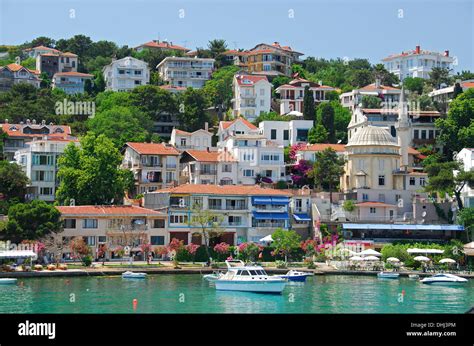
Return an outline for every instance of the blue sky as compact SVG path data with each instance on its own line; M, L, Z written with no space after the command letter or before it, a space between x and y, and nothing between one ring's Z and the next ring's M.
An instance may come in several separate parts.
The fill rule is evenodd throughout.
M224 38L230 48L251 48L258 43L277 41L309 56L330 58L341 57L353 58L366 57L374 64L387 55L414 48L419 43L423 49L439 51L450 50L450 54L458 59L457 71L464 69L474 70L474 0L358 0L147 0L0 0L0 44L19 44L41 35L56 39L67 38L76 34L85 34L96 40L110 40L122 45L135 46L153 39L168 39L174 43L192 48L206 46L209 39ZM75 18L71 18L71 10L75 10Z

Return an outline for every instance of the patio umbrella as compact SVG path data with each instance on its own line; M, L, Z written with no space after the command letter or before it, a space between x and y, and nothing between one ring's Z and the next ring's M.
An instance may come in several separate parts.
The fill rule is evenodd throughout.
M273 240L271 235L268 235L263 238L259 239L260 242L272 242Z
M411 249L407 249L407 253L413 254L411 253L426 254L440 254L444 253L444 250L436 249L427 249L409 248Z
M363 261L364 259L362 257L358 256L354 256L350 258L349 259L349 260L354 261Z
M393 257L390 257L385 261L390 262L399 262L401 261L397 258Z
M456 261L450 258L445 258L443 259L442 259L438 262L441 263L456 263Z
M363 260L368 261L379 261L379 258L375 256L368 256L363 258L365 259Z
M351 250L347 248L343 248L339 250L339 253L347 252L348 253L351 255L355 255L357 254L356 252Z
M359 253L358 254L358 255L365 256L381 256L381 253L378 252L372 249L368 249L363 251Z
M428 257L422 256L418 256L414 258L415 261L419 261L424 262L424 261L428 262L426 261L431 261Z

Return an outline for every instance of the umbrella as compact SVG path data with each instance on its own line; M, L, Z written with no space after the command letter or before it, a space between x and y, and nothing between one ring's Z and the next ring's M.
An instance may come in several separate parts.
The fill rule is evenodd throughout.
M444 250L436 249L427 249L409 248L411 249L407 249L407 253L411 253L428 254L440 254L444 253Z
M340 253L345 252L347 252L351 255L356 255L357 253L347 248L343 248L339 250Z
M0 259L21 259L30 258L34 260L38 259L37 258L37 254L35 252L27 250L13 250L9 251L4 251L0 252Z
M381 253L378 252L372 249L368 249L363 251L358 254L359 255L366 256L364 255L373 256L381 256Z
M390 257L385 261L390 262L399 262L401 261L397 258L393 257Z
M418 256L413 259L416 261L431 261L428 257L422 256Z
M365 259L363 260L368 261L379 261L379 258L375 256L368 256L363 258Z
M294 110L294 111L289 112L287 115L291 116L295 116L299 117L303 116L303 113L299 112Z
M445 258L443 259L442 259L438 262L441 263L456 263L456 261L450 258Z
M354 256L350 258L349 259L349 260L354 261L363 261L364 259L362 257L358 256Z
M259 241L262 242L272 242L273 240L271 235L269 235L265 236L266 237L260 239Z

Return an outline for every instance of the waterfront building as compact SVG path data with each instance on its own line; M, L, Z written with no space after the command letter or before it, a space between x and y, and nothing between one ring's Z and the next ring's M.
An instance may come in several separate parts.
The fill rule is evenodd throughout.
M10 90L14 84L22 83L26 83L32 85L36 88L40 87L41 80L39 77L39 72L35 70L31 70L24 67L18 64L13 63L4 66L0 66L0 92Z
M296 112L303 113L303 106L304 94L306 87L309 87L309 91L313 94L314 103L317 105L322 102L327 102L328 100L326 96L328 92L335 91L335 88L328 86L322 85L322 82L317 83L301 78L295 78L287 84L282 85L275 89L275 93L279 95L280 109L280 114L287 114L291 112Z
M474 171L474 148L464 148L456 155L456 159L462 162L463 169L466 171ZM463 201L464 207L468 208L470 207L474 207L474 189L467 185L462 188L461 194Z
M207 80L209 80L214 69L215 60L208 58L175 57L165 57L156 67L162 80L175 87L185 87L202 88Z
M259 123L259 132L269 140L280 146L284 146L284 147L301 143L306 143L308 140L308 135L309 131L314 125L314 120L301 120L279 121L270 121L266 120Z
M3 155L5 160L10 161L14 160L15 151L25 148L27 143L36 139L44 139L45 136L49 139L70 140L75 138L71 136L71 129L69 126L59 125L55 125L51 123L48 126L44 120L38 125L35 120L34 121L26 120L26 123L21 122L20 124L12 124L8 123L8 119L5 119L5 123L1 124L1 128L6 137L3 141Z
M432 70L432 68L436 67L452 69L454 61L454 58L450 56L448 49L443 52L438 52L422 50L420 45L417 45L414 50L404 51L399 54L391 55L381 60L388 71L396 75L401 81L408 77L417 77L425 79L429 79L429 74Z
M218 215L222 221L219 225L221 235L211 240L211 245L224 241L231 245L239 244L248 241L257 242L262 238L273 233L276 228L290 229L290 200L291 194L282 190L262 188L256 185L248 186L185 184L169 189L156 191L145 195L145 207L157 210L168 208L168 224L169 238L182 240L186 244L192 243L199 244L203 241L197 232L202 228L193 222L193 215L198 215L199 210L208 210Z
M105 84L105 90L120 91L129 91L140 85L145 85L149 84L150 78L150 70L147 63L141 60L129 56L118 60L114 60L103 68L103 73Z
M122 167L130 170L134 173L135 183L135 190L133 195L141 194L176 185L179 178L179 158L180 154L178 150L171 145L162 143L145 143L127 142L122 149L124 156Z
M212 133L208 131L208 125L206 122L204 129L200 129L193 132L189 132L173 128L171 135L170 144L174 146L181 151L192 149L193 150L205 150L212 149L212 139L213 135ZM214 150L218 150L215 147Z
M260 43L248 51L246 55L246 71L252 74L256 74L265 75L271 78L282 75L290 77L292 74L292 65L300 61L300 57L305 54L293 50L288 46L281 46L278 41L272 44Z
M179 52L184 54L185 53L190 51L190 49L177 45L172 42L156 40L152 40L152 41L147 42L136 47L135 50L138 52L140 52L147 49L152 51L173 52Z
M79 94L84 93L84 89L86 80L91 81L94 75L90 74L75 72L59 72L55 73L52 79L52 87L53 89L57 88L63 90L67 94Z
M375 83L370 84L358 89L355 89L349 92L342 93L339 97L342 106L353 110L360 106L362 102L362 98L365 96L374 96L380 98L383 103L382 108L388 108L386 109L397 108L400 97L401 90L398 88L392 86L382 85L380 79L376 79Z
M53 78L54 74L58 73L69 72L77 72L78 62L78 57L76 54L69 52L63 52L54 50L43 54L36 55L36 69L41 73L45 73L49 78Z
M228 185L236 184L237 180L237 169L238 163L230 153L226 151L192 150L187 150L183 152L180 161L182 167L180 183L201 184Z
M64 231L56 235L62 238L65 245L63 251L63 258L67 259L71 258L69 243L74 237L83 237L87 245L91 248L93 258L97 259L102 251L105 255L105 259L121 258L120 251L128 247L132 254L142 253L141 244L150 244L153 248L159 245L167 245L170 241L167 229L167 217L166 213L136 206L116 205L99 206L85 205L83 206L56 206L61 213Z
M272 85L268 80L266 76L250 75L237 73L234 77L233 82L233 97L232 101L233 105L233 115L237 117L242 116L253 122L260 114L269 112L271 107L271 95Z
M38 140L34 139L26 144L26 147L15 152L15 160L21 167L30 181L27 186L27 199L37 199L49 202L54 202L55 198L56 190L58 186L57 172L58 168L58 159L63 153L67 145L71 142L79 144L78 140L66 139L46 139Z

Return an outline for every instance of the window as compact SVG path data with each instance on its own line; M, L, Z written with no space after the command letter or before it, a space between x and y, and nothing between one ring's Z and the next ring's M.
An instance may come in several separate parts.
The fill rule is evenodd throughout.
M54 176L52 171L34 171L33 180L36 181L42 181L51 182L54 180Z
M98 226L98 220L96 219L84 219L83 222L83 228L97 228Z
M242 221L242 217L240 216L229 216L228 219L228 224L232 226L241 225Z
M171 215L170 218L170 223L179 224L183 224L188 222L188 218L187 215Z
M243 171L243 175L246 177L253 177L254 175L254 170L250 169L246 169Z
M87 245L92 246L96 245L96 237L94 236L88 236L86 237L85 238L86 243L87 241Z
M165 220L163 219L157 219L153 220L153 228L165 228Z
M379 175L378 178L378 182L379 186L381 186L385 185L385 176L383 175Z
M232 172L232 165L230 164L223 164L222 168L222 172L224 172L228 173Z
M222 200L220 199L211 199L211 198L208 200L209 204L209 209L221 209L222 207Z
M98 236L98 243L106 243L106 238L108 237L104 236Z
M141 75L142 73L142 71L140 70L135 70L134 73L136 75Z
M186 144L187 146L186 141L187 143L186 138L181 138L181 146L186 146Z
M277 138L277 130L275 129L271 129L271 140L276 140Z
M64 229L65 228L70 228L75 229L76 227L76 219L65 219L63 222Z
M370 209L370 213L373 214L377 213L376 212L376 208L371 207Z
M32 161L33 165L47 165L51 166L54 165L54 159L53 155L33 155Z
M434 139L434 130L429 130L428 138L430 139Z
M421 139L426 139L426 130L422 130L421 133Z
M203 198L201 197L192 197L192 207L203 206Z
M265 94L265 89L259 89L260 95L260 96L264 96Z
M411 186L415 186L415 177L410 177L409 182L409 183Z
M395 200L398 204L401 199L401 195L400 194L396 194L395 196Z
M283 130L283 140L289 140L289 130Z
M164 245L164 236L151 236L150 239L151 245Z
M414 139L419 139L419 130L414 130Z
M378 161L379 165L379 169L380 171L384 171L384 164L385 160L383 159L379 159Z
M135 80L134 83L136 85L141 85L141 81L139 80Z
M380 200L378 201L384 203L385 201L385 195L383 194L379 194L378 200Z
M365 194L365 192L362 196L363 201L368 201L369 197L368 199L368 194Z
M420 177L420 184L421 186L425 186L426 185L426 181L424 177Z
M53 195L53 188L49 187L41 187L40 190L40 195L46 195L48 196Z
M303 142L307 141L308 137L308 129L297 129L296 140L299 141L303 141Z

